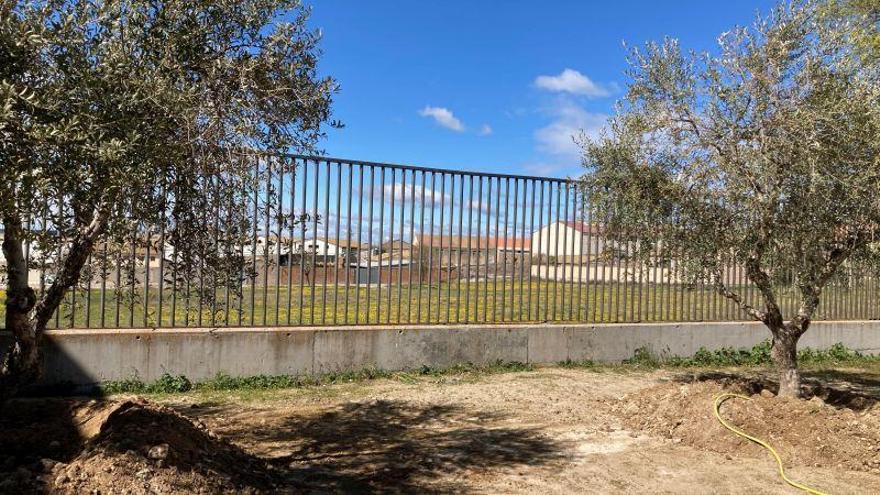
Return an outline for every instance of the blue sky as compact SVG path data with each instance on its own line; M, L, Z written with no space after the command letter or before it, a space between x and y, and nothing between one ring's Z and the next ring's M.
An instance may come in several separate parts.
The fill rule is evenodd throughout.
M329 156L469 170L564 177L579 174L579 160L570 136L579 129L596 133L626 87L624 42L633 46L668 36L679 38L686 49L713 50L718 35L736 25L749 24L757 11L766 12L775 2L764 0L738 1L651 1L619 0L615 2L559 1L457 1L324 0L312 2L313 14L309 24L323 31L321 71L337 78L342 88L334 103L334 113L347 127L331 131L321 146Z

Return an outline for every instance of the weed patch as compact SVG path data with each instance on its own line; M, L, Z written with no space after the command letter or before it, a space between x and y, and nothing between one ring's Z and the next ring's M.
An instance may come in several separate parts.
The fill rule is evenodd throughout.
M693 356L687 357L672 356L668 357L659 357L646 348L640 348L636 350L632 358L625 360L622 364L642 368L654 368L717 367L744 366L748 367L769 366L773 364L771 356L771 343L768 339L748 349L723 348L711 351L701 347ZM840 342L825 350L817 350L810 348L801 349L798 353L798 362L805 365L826 365L859 364L871 362L880 362L880 355L866 355L848 348Z
M234 377L222 372L205 381L193 383L185 376L165 373L155 382L145 382L136 376L125 380L108 382L101 385L100 391L105 394L167 394L194 391L237 391L283 389L298 388L386 379L395 379L412 384L421 378L438 378L448 376L476 375L531 371L535 369L534 365L520 362L505 362L500 360L487 365L463 364L442 368L424 366L414 370L393 372L374 368L366 368L362 370L335 372L318 375L260 375L245 377Z

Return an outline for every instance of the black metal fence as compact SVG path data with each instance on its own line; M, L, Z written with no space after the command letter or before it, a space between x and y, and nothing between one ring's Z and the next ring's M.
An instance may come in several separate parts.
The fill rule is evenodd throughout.
M253 164L259 185L249 204L238 205L250 215L249 239L218 240L212 247L243 263L240 277L208 277L200 271L182 278L176 271L179 255L187 249L164 237L160 228L143 226L132 233L131 245L123 248L130 263L116 263L106 245L95 253L102 268L89 270L61 307L53 324L58 328L107 327L187 327L481 323L504 322L622 322L745 320L745 316L704 282L686 282L674 257L659 253L646 263L633 256L633 246L606 238L603 226L572 181L551 178L481 173L293 155L272 157ZM880 317L877 279L853 266L846 266L822 296L820 319L872 319ZM724 274L727 284L755 303L760 297L740 266L730 263ZM42 290L51 279L52 266L33 264L31 282ZM780 288L783 308L790 312L798 301L792 288Z

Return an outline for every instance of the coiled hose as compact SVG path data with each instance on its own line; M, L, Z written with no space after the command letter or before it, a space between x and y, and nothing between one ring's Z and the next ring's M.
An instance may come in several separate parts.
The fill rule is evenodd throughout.
M786 483L807 493L815 495L826 495L828 494L790 479L785 473L781 458L774 448L765 441L750 435L725 421L720 414L720 407L723 402L731 398L738 398L750 400L747 396L731 393L724 393L716 397L714 401L714 412L715 416L722 425L729 430L740 436L758 444L769 451L776 460L779 470L780 475Z

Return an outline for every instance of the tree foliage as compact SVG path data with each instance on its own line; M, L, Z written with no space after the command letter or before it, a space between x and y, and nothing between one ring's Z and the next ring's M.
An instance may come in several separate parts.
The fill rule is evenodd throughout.
M747 314L766 324L774 335L774 352L781 367L794 370L796 341L807 329L817 307L822 290L845 260L875 261L880 233L880 78L880 65L865 50L851 17L820 15L825 4L798 1L781 5L749 27L736 28L721 35L717 53L685 53L673 38L632 50L629 88L603 138L584 141L584 160L589 170L583 181L594 202L609 219L609 229L614 235L636 241L644 256L658 248L675 255L691 278L709 280L722 295L738 303ZM761 294L761 304L751 305L736 288L726 285L723 266L731 261L744 269ZM783 275L792 277L801 299L796 313L783 316L775 290Z
M231 277L241 273L240 261L217 241L243 239L249 228L247 205L262 181L253 168L268 152L312 151L329 119L332 96L338 89L333 79L318 75L319 34L307 26L308 11L297 0L41 1L0 0L0 216L5 231L3 248L7 264L7 327L17 340L0 373L3 377L34 367L39 336L67 290L79 281L96 247L110 251L109 259L129 259L119 253L137 237L163 236L175 249L181 280L198 268L200 277ZM28 287L23 247L29 243L31 264L51 265L57 275L39 296ZM288 162L274 162L275 173L293 166Z

